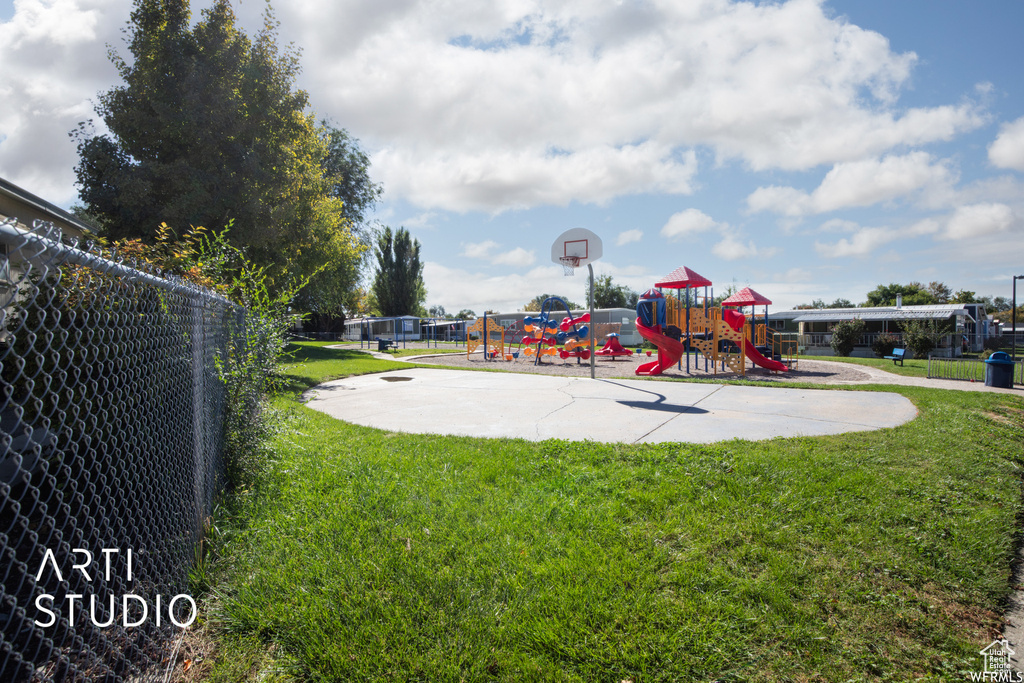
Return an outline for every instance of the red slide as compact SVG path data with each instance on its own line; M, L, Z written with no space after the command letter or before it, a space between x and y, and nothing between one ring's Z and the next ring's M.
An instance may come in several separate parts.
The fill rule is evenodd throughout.
M658 375L678 362L683 353L683 344L679 341L671 338L652 328L644 326L638 317L636 321L637 332L645 339L653 343L658 349L658 360L642 364L635 370L635 375Z
M753 344L748 343L744 345L746 356L757 365L773 371L787 371L790 369L785 364L765 357L759 352ZM735 330L740 332L746 321L745 316L739 312L726 309L723 313L723 318L727 324Z

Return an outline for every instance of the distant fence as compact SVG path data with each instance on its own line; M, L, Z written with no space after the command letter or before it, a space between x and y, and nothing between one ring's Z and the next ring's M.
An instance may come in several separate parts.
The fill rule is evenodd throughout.
M933 378L985 382L986 366L984 360L959 358L935 358L929 357L927 364L927 378ZM1013 370L1013 383L1024 384L1024 360L1018 360L1015 364Z
M215 364L243 323L243 311L218 295L147 270L109 260L97 252L66 246L51 225L38 223L27 233L9 221L0 223L0 475L0 681L161 681L175 636L194 614L187 583L215 496L223 481L222 459L224 392Z

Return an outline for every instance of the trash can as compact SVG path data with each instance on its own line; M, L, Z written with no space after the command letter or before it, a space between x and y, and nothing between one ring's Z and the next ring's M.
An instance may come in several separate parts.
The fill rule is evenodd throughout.
M986 365L985 382L985 386L1004 388L1012 388L1014 362L1006 352L994 352L989 358L984 361Z
M387 351L389 347L391 342L387 339L377 338L378 346L378 351L383 352Z

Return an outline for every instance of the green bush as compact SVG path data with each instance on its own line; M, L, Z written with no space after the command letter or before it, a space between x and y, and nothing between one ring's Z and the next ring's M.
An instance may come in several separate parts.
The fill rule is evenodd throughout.
M990 351L996 351L1002 348L1004 344L1003 338L1000 336L992 336L983 340L983 349Z
M280 389L283 376L281 362L288 344L288 333L298 316L289 312L289 306L298 290L309 281L305 280L277 295L272 295L268 288L265 271L242 257L240 267L230 285L231 298L246 308L239 333L235 335L218 369L227 391L224 455L228 485L234 487L252 482L269 467L271 452L267 445L269 438L279 429L281 417L270 407L269 396Z
M228 242L227 236L231 226L219 232L209 231L202 227L192 228L179 239L166 224L162 224L152 245L136 239L118 241L115 245L121 254L159 266L163 271L219 293L240 307L234 321L234 329L225 351L217 360L218 375L225 387L223 454L228 487L245 486L269 466L268 440L277 430L281 420L269 406L268 396L278 389L282 376L280 364L287 342L287 335L297 316L289 312L289 306L297 292L309 282L306 277L277 294L271 293L265 271L248 260L244 254Z
M835 325L832 331L832 338L830 344L835 355L844 357L849 356L858 341L864 332L866 326L863 320L855 317L853 320L841 321Z
M872 349L876 356L880 358L887 356L891 356L894 349L901 343L897 336L887 333L878 334L872 344Z
M915 320L902 322L903 335L906 345L913 353L915 358L926 359L931 351L938 345L942 336L947 333L945 325L936 325L935 321Z

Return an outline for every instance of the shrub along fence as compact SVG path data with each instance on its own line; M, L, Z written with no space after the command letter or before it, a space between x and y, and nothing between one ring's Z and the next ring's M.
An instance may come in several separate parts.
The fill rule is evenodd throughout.
M25 232L9 221L0 223L0 599L0 680L160 680L181 627L196 615L187 584L216 494L223 482L225 389L217 365L245 324L244 311L221 296L142 267L111 260L94 249L65 245L52 225L39 223Z

